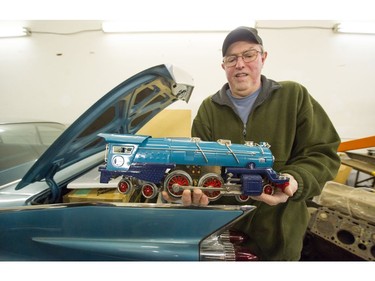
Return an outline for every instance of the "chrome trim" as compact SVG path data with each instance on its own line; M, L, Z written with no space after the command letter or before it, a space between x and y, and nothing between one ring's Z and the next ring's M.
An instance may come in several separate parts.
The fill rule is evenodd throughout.
M136 203L114 202L76 202L72 203L50 204L32 205L12 207L6 207L0 208L0 212L15 211L24 211L37 210L57 208L70 208L88 206L105 206L137 208L158 208L187 209L196 209L205 210L203 209L212 210L223 210L234 211L238 210L242 211L246 214L256 208L255 206L251 205L219 205L197 206L185 206L181 204L171 203Z

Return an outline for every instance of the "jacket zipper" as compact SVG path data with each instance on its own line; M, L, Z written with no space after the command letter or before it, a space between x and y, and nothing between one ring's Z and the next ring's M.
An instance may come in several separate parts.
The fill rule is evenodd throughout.
M245 140L246 138L246 133L247 135L246 128L246 124L242 124L244 125L243 130L243 136Z

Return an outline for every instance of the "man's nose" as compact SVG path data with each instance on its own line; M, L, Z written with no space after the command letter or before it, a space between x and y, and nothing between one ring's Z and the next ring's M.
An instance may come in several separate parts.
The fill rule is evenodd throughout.
M245 63L242 56L237 56L236 63L236 67L242 67Z

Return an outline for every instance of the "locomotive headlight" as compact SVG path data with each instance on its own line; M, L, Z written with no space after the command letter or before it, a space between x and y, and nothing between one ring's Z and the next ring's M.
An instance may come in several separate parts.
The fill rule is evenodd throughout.
M117 155L113 157L111 162L114 167L119 167L123 166L123 165L125 161L123 157L119 155Z

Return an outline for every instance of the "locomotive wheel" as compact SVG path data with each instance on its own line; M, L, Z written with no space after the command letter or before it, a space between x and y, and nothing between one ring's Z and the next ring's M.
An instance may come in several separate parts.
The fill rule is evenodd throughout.
M250 198L249 196L243 195L236 195L235 197L238 202L242 203L247 202Z
M128 194L132 190L133 186L130 180L128 179L123 179L118 183L118 187L117 188L120 193L124 194Z
M166 176L164 183L164 189L173 197L178 198L182 197L183 189L178 187L173 186L176 184L183 186L192 186L193 181L192 180L191 176L186 172L182 170L174 170Z
M273 195L274 193L274 187L270 184L265 184L263 187L263 192L266 194Z
M214 173L207 173L200 178L198 182L198 187L208 187L219 188L223 186L224 182L221 176L218 175ZM208 197L210 201L212 201L216 200L221 197L221 192L219 191L206 191L208 190L202 192Z
M145 198L150 199L151 199L155 198L158 193L158 191L156 185L153 183L149 182L149 183L144 184L141 189L142 194Z

